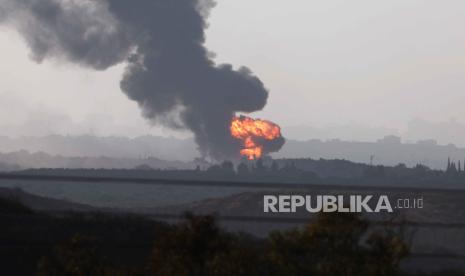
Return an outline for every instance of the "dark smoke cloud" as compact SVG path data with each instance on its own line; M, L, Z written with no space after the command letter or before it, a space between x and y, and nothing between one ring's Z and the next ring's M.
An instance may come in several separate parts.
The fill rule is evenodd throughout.
M128 64L121 83L122 90L141 107L143 115L153 123L160 123L175 128L188 128L193 132L202 154L218 160L237 156L241 143L230 137L229 124L233 115L237 112L252 112L262 109L266 104L268 93L262 82L248 69L243 67L235 71L230 64L217 65L211 60L212 54L204 46L205 38L206 18L215 2L208 0L18 0L0 0L0 21L17 29L23 36L31 49L34 59L40 61L46 58L60 58L100 70L124 61ZM240 47L239 43L230 47Z
M32 52L32 58L38 62L42 61L47 58L61 58L77 64L88 66L97 69L105 69L124 60L127 56L132 44L127 34L123 32L119 23L108 10L106 3L102 1L72 0L0 0L0 21L17 29L26 41Z

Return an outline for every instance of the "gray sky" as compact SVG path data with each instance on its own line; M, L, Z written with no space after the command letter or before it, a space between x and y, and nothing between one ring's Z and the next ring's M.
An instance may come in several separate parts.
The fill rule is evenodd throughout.
M454 117L458 123L465 123L465 30L465 1L445 1L409 0L373 1L367 0L347 1L343 0L321 1L300 0L286 1L264 0L221 0L211 14L207 45L209 49L217 54L216 61L249 66L270 90L270 98L265 110L252 115L270 119L285 126L306 125L318 126L337 125L361 125L399 130L402 135L410 121L418 118L435 122L448 121ZM29 51L15 32L0 27L0 100L0 131L14 130L20 134L81 133L133 135L150 134L171 134L171 132L150 126L141 118L136 104L128 100L118 87L123 68L121 64L102 73L52 61L36 64L28 58ZM17 130L18 125L28 127Z

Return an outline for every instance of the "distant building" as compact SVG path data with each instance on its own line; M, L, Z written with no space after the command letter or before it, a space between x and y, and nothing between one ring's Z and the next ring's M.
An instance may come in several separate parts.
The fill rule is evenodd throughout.
M401 138L397 136L393 135L388 135L383 138L378 140L378 143L389 144L401 144Z
M430 146L437 146L438 144L438 142L436 140L432 139L428 139L424 140L420 140L415 143L419 145Z

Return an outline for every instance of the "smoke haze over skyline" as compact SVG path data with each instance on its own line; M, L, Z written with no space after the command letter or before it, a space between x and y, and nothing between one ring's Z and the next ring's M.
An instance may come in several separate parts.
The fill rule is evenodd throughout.
M233 117L239 112L250 113L263 109L268 99L268 92L261 80L248 67L242 66L236 69L229 63L216 64L211 58L215 55L205 47L205 32L209 10L217 4L212 0L142 0L131 2L121 0L83 1L63 0L1 0L0 5L0 23L17 31L28 45L31 59L39 63L50 58L100 71L122 63L126 64L120 82L120 88L129 99L135 101L140 109L142 115L148 122L174 129L190 130L193 134L199 150L203 157L219 160L230 158L239 158L242 142L231 136L230 127ZM279 150L285 140L280 137L281 141L263 150L266 152Z
M250 66L271 91L267 108L255 116L272 120L286 126L309 126L326 129L330 126L367 126L372 128L394 130L406 139L422 139L435 138L442 143L452 142L462 146L461 126L465 121L465 111L461 106L465 99L465 83L463 76L465 69L465 40L462 29L464 19L465 3L449 0L448 4L418 1L392 1L374 4L367 0L349 4L342 1L323 3L319 1L300 1L286 6L274 1L239 1L222 1L211 11L205 46L217 54L216 62L230 62L237 67L243 64ZM136 103L127 100L118 85L125 65L118 65L102 72L95 72L52 59L38 65L28 58L29 51L20 37L12 30L0 27L0 51L2 82L0 86L1 106L0 126L20 126L33 119L45 117L49 114L61 114L80 125L80 131L73 130L70 123L69 133L94 133L99 135L122 134L129 132L160 134L170 133L148 125L140 117ZM372 140L374 135L360 131L352 135L356 139ZM333 131L328 136L341 136L335 138L350 139L350 133ZM433 123L425 125L407 125L416 118ZM66 123L57 130L43 131L66 133ZM316 130L313 135L301 139L325 136ZM131 130L119 129L113 125L131 126ZM264 6L268 7L257 16L257 10ZM108 119L95 120L95 116ZM53 119L58 125L60 120Z

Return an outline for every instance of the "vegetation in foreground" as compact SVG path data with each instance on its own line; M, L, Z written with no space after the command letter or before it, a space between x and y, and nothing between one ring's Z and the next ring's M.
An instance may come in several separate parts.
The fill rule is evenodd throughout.
M212 216L196 217L188 214L182 222L172 225L134 217L120 217L97 214L90 215L74 214L58 218L34 212L9 201L0 203L0 212L2 219L0 255L4 275L170 275L355 275L403 275L399 269L399 262L408 256L408 247L399 234L382 230L376 231L370 230L369 223L351 214L323 214L318 217L317 221L300 228L284 232L274 232L266 239L259 239L243 234L234 234L223 231Z

